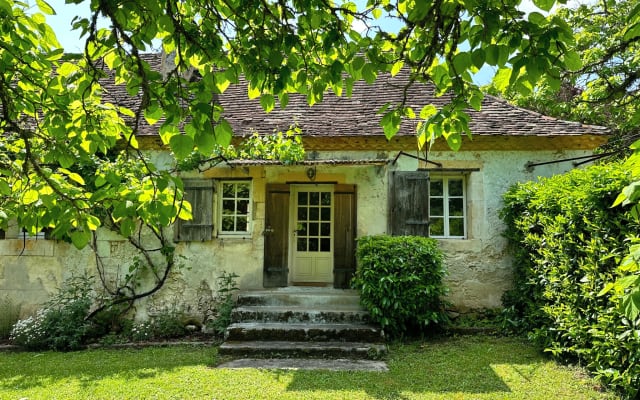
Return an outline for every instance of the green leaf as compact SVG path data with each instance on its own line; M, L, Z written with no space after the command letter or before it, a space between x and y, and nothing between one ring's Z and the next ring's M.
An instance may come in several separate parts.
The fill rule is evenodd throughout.
M195 141L195 145L197 146L199 152L204 155L209 155L213 150L215 146L215 138L213 134L213 130L202 130L196 131L194 137Z
M455 74L460 74L470 68L472 62L471 55L467 52L463 52L456 54L453 58L453 65L455 69Z
M369 84L370 84L374 83L377 77L377 75L374 67L372 63L369 63L365 64L362 70L363 77L365 81Z
M194 139L187 135L175 135L170 138L169 144L176 157L179 159L182 159L190 155L194 148Z
M404 63L403 61L399 61L395 63L394 63L393 67L392 65L391 74L393 76L395 76L400 72L404 65Z
M571 71L577 71L581 69L582 67L582 61L580 56L577 52L573 51L569 51L564 54L564 62L567 69Z
M263 94L260 98L260 103L264 111L267 113L271 112L274 109L275 105L275 99L273 95L271 94Z
M428 104L423 107L420 112L419 117L424 120L425 120L436 114L438 110L437 109L434 105L430 104Z
M163 116L163 110L157 104L153 104L148 107L148 108L144 110L144 115L145 119L149 125L153 125L159 121Z
M231 142L233 134L233 130L231 126L226 119L223 118L215 125L214 130L216 142L217 143L223 146L228 146Z
M633 25L629 26L624 34L623 40L626 41L631 41L631 40L636 38L636 37L640 36L640 22Z
M74 246L79 250L83 249L89 242L91 238L91 232L87 231L88 232L82 231L73 231L70 236L71 236L71 240Z
M479 69L484 65L486 58L486 54L484 50L482 49L476 49L472 52L471 57L471 59L473 63L474 66Z
M39 197L39 192L33 189L28 189L23 196L22 201L23 204L27 205L32 204L38 201Z
M493 79L493 83L498 90L502 92L506 90L509 85L510 78L512 73L511 69L507 68L501 68L496 74Z
M8 183L4 180L0 180L0 194L5 195L10 195L11 193L11 189Z
M628 318L632 320L636 320L640 314L640 290L636 289L627 295L624 296L621 303L621 307L624 313Z
M39 9L44 13L48 15L56 15L55 11L48 3L43 0L36 0L36 3Z
M555 3L555 0L533 0L533 3L539 8L545 11L549 12Z
M380 123L383 128L384 133L387 139L389 140L395 136L400 129L400 125L401 119L396 110L385 113Z

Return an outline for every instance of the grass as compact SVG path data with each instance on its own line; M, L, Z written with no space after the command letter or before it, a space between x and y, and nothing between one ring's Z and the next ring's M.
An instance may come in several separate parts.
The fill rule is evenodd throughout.
M67 353L0 353L0 399L302 399L588 399L615 399L614 394L599 392L597 384L580 369L560 366L542 356L521 339L481 336L462 337L430 340L425 342L392 346L388 361L390 372L271 371L267 370L226 370L212 368L218 360L216 347L193 347L149 348L138 350L112 350L106 349Z

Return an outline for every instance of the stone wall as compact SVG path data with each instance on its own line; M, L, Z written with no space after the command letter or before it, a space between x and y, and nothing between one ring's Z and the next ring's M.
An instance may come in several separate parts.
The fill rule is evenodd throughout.
M447 151L432 152L429 159L441 163L444 170L433 169L432 174L464 174L466 178L468 233L467 239L441 239L440 243L446 254L446 264L449 271L447 281L451 289L449 299L460 310L500 307L500 296L511 284L511 262L505 248L507 242L501 237L502 225L498 214L501 207L501 196L511 184L567 171L573 166L566 162L529 169L525 165L530 161L547 161L588 154L586 150L564 151L463 151L455 153ZM209 178L252 178L253 196L252 215L253 230L249 236L234 238L216 238L208 242L182 242L177 244L176 251L183 265L171 275L166 287L156 295L140 304L137 311L139 318L166 308L178 308L197 315L199 301L207 290L215 291L218 277L225 272L237 274L240 287L245 290L262 288L262 263L264 248L265 183L309 182L306 172L309 166L262 166L236 167L220 166L195 176ZM40 304L71 274L95 271L96 261L91 250L76 251L70 244L46 240L17 240L9 232L6 240L0 240L0 295L8 295L23 305L23 315L31 312ZM318 165L314 182L332 182L357 185L357 236L387 233L388 178L391 170L413 171L420 167L435 168L408 157L400 157L395 164L390 162L386 165ZM112 278L116 279L129 266L131 250L121 238L109 233L100 233L99 252L110 269ZM397 152L382 153L370 151L343 151L317 154L317 158L348 159L374 159L382 157L393 161ZM162 162L163 154L157 153L155 157Z

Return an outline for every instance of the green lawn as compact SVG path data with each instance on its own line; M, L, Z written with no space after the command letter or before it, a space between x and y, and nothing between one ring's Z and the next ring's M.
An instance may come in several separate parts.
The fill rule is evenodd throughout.
M548 400L571 399L615 399L615 395L597 392L598 385L577 368L562 367L546 359L520 339L475 336L432 340L406 345L392 345L388 361L390 372L273 371L265 370L223 370L212 368L217 360L216 347L191 347L149 348L141 350L96 350L68 353L0 353L0 399L304 399L541 399Z

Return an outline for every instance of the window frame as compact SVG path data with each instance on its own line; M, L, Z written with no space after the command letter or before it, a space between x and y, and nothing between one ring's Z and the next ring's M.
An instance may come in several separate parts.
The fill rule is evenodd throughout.
M467 239L468 235L468 223L467 200L467 180L465 175L437 175L431 174L429 184L429 237L436 239ZM433 217L431 203L435 199L439 199L442 201L443 215L436 218L443 218L443 226L444 230L442 235L434 235L431 231ZM462 216L450 216L450 199L462 199ZM450 223L451 219L462 219L463 223L463 235L451 235L450 228ZM461 181L462 189L462 196L456 195L452 196L449 191L449 181ZM434 181L443 181L442 192L442 196L434 196L431 192L431 186Z
M253 181L250 179L225 179L218 181L218 188L219 188L216 198L217 203L216 205L217 237L224 238L250 237L253 231L253 225L252 221L253 217ZM235 220L240 216L246 216L247 222L247 227L246 231L227 231L223 230L223 217L233 215ZM248 198L238 197L237 185L239 184L247 184L249 191ZM224 214L224 209L223 205L225 200L234 200L234 214ZM248 202L246 214L238 214L237 212L239 200L247 200ZM225 197L225 184L231 184L235 186L233 198ZM234 220L234 224L238 223Z

